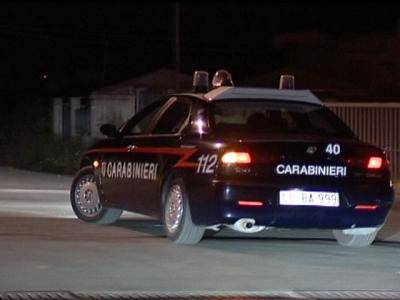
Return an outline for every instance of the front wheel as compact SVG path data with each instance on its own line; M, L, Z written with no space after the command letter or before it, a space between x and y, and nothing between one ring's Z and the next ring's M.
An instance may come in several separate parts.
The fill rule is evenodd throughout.
M376 230L369 233L363 234L347 234L342 230L333 230L333 234L335 237L338 243L343 246L354 247L365 247L371 245L375 239L377 234L379 230L378 228L374 229Z
M165 231L168 238L177 244L196 244L201 240L206 229L202 226L198 226L193 223L191 216L188 197L183 180L180 178L176 178L171 180L171 181L166 188L166 194L163 209L163 218L165 227Z
M94 174L91 167L84 167L75 176L71 186L70 197L72 208L78 218L86 222L101 224L112 224L118 220L122 213L122 209L110 208L106 208L102 206L99 196Z

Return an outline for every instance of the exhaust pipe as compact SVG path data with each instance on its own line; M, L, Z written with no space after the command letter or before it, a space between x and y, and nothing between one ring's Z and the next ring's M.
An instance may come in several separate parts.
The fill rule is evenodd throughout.
M261 231L265 229L265 226L263 226L255 225L255 220L253 219L247 218L243 218L238 220L232 225L227 225L227 226L236 231L238 231L244 233L256 233Z

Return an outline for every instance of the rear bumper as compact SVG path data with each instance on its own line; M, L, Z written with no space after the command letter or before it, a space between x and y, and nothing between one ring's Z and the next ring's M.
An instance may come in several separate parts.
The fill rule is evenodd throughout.
M287 228L341 229L363 227L375 227L383 224L394 199L394 193L392 187L367 186L340 188L317 186L313 187L293 186L283 186L253 185L234 182L213 182L211 185L191 194L191 204L192 218L195 224L208 226L218 224L232 224L241 218L250 218L255 219L257 225L263 225L268 227ZM279 189L297 188L306 190L339 192L340 202L340 207L292 206L284 206L279 204ZM245 207L237 205L239 200L253 200L262 201L263 205L259 207ZM362 211L354 209L357 204L369 204L378 205L378 208L372 211Z

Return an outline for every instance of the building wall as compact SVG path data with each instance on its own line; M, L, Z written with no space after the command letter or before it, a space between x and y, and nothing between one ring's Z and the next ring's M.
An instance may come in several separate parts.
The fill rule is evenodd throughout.
M60 98L54 98L53 101L53 108L52 119L53 127L52 125L53 131L53 133L59 136L63 135L62 134L62 99Z
M91 127L91 137L96 138L100 138L105 137L100 133L99 129L101 125L108 123L116 125L118 127L130 118L135 112L135 96L131 95L120 95L116 96L104 95L93 95L91 98L91 121L90 119Z
M108 123L116 125L117 127L121 125L135 113L135 96L131 95L112 96L108 95L95 95L90 97L90 115L88 115L90 122L90 128L88 128L89 135L85 137L91 139L105 137L100 133L99 129L102 124ZM79 126L77 126L77 112L81 107L81 97L73 97L67 99L70 111L69 114L69 120L63 120L63 112L64 106L62 98L53 98L53 133L61 137L66 137L63 131L66 121L68 121L69 131L71 137L77 137L83 134L77 130Z
M76 110L80 108L80 97L72 97L74 98L70 98L70 108L71 126L71 136L73 137L77 137L78 135L76 128Z
M53 133L59 136L65 136L64 128L66 120L63 119L63 111L65 108L64 106L65 104L62 98L53 98L53 114L52 118L53 126ZM70 108L69 113L69 120L68 124L69 128L69 132L72 137L77 135L75 128L75 109L80 108L80 97L72 97L67 99Z

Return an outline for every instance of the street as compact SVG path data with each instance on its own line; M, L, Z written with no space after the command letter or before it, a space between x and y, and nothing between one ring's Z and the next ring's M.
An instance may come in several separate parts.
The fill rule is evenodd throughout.
M136 214L124 213L121 220L110 226L87 224L76 219L69 204L69 187L72 177L36 173L0 167L0 292L15 291L62 291L85 292L123 291L128 292L235 291L311 291L315 290L364 291L400 291L400 205L396 202L385 226L379 234L378 239L372 246L365 248L347 248L338 245L330 232L315 230L286 230L266 231L249 237L225 230L217 234L209 233L200 244L193 246L177 246L166 240L161 222Z

